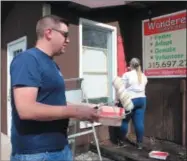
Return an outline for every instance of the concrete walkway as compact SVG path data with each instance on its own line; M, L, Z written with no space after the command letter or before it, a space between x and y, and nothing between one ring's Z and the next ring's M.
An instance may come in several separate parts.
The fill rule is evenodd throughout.
M3 161L7 160L5 161L9 161L10 160L11 148L10 138L6 135L2 133L1 134L1 160Z

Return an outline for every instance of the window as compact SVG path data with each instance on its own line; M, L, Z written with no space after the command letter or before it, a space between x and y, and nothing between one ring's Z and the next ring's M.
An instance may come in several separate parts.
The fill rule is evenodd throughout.
M107 49L107 44L108 40L107 36L108 36L107 32L105 30L93 28L92 26L87 25L83 25L83 46L88 46L92 47L103 48Z

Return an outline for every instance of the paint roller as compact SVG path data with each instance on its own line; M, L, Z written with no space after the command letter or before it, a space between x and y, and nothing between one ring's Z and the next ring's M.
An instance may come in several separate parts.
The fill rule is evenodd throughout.
M134 106L130 95L125 89L124 83L122 79L123 78L121 78L117 76L113 81L113 85L116 91L117 95L117 96L119 99L122 105L125 110L125 111L129 111L129 113L132 109L133 111Z

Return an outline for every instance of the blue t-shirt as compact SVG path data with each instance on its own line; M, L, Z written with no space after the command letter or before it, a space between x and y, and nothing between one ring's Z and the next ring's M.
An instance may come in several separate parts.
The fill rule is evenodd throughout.
M22 53L15 57L11 64L10 70L11 78L11 88L18 86L38 87L38 91L37 102L43 103L49 105L66 105L65 89L65 85L63 77L57 65L52 58L40 50L36 48L32 48ZM18 115L15 105L14 99L11 95L12 101L12 126L11 133L12 151L13 155L16 154L28 154L44 152L50 151L54 151L63 150L64 146L68 144L67 135L68 119L64 119L52 121L41 121L25 120L21 120Z

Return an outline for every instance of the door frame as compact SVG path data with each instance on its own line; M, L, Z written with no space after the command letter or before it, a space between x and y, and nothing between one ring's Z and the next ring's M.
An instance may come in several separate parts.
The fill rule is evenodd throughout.
M80 18L79 21L79 78L81 78L83 77L82 62L82 33L83 35L82 29L84 24L86 25L99 27L100 28L104 30L110 31L112 32L111 36L112 42L112 65L113 63L112 70L112 79L114 79L117 75L117 31L116 27L110 25L95 21L89 20L84 18ZM114 101L115 97L115 90L116 89L112 88L112 93L113 93L112 98Z
M11 85L10 80L10 72L9 74L10 68L10 64L13 59L13 57L14 57L10 51L10 48L14 45L21 42L25 41L25 44L23 52L25 50L27 49L27 36L22 36L24 37L21 37L8 43L7 44L7 97L6 95L7 101L6 100L7 104L7 135L10 136L10 131L9 131L11 124L10 116L11 114L9 113L9 109L8 109L10 104L10 100L9 99L11 98L10 93L10 83Z

